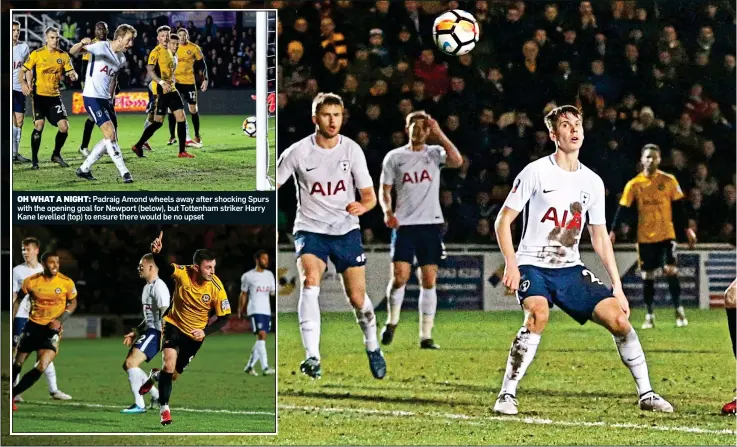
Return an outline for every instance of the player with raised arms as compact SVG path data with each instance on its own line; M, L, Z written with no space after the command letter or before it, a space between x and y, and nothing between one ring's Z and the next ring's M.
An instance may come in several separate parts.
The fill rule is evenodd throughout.
M408 113L405 119L405 130L410 139L408 144L390 151L385 157L380 181L382 189L379 199L386 225L392 229L391 248L391 266L392 276L387 288L387 322L381 332L382 344L391 344L399 320L405 289L415 259L420 273L418 278L421 285L419 300L420 326L420 349L439 349L438 345L431 339L437 305L436 280L439 265L445 254L442 236L442 225L444 221L439 199L440 171L443 166L454 168L461 167L463 160L461 154L440 128L436 120L423 111ZM397 198L396 209L392 210L391 189L396 191ZM428 138L438 141L439 145L426 145Z
M319 93L312 101L312 120L315 126L315 132L294 144L281 154L277 164L279 180L283 182L290 177L294 177L298 203L294 228L294 241L301 286L298 308L298 317L306 359L300 364L300 371L314 379L322 376L319 348L321 328L319 302L320 282L329 258L341 276L347 297L354 310L359 325L363 331L366 350L372 375L379 380L386 375L386 363L378 343L374 307L366 292L365 257L358 218L376 206L376 196L363 152L359 145L352 140L340 134L343 118L343 101L337 94ZM356 188L360 195L360 201L356 201Z
M32 160L20 155L19 150L20 142L26 109L26 98L23 93L19 77L23 65L30 54L30 50L28 46L25 42L19 42L20 32L20 22L13 20L12 25L13 65L13 93L13 132L12 141L13 161L16 163L26 163Z
M123 24L116 29L112 42L105 40L94 43L88 38L84 38L70 49L70 54L75 55L82 51L86 52L92 55L88 64L83 93L83 102L88 115L100 129L103 134L103 139L95 146L76 173L81 178L89 180L96 180L91 171L91 166L99 160L105 152L111 157L125 183L131 183L133 179L125 164L117 139L117 119L114 107L114 98L118 73L125 65L126 60L124 52L132 46L137 32L131 25Z
M637 335L629 321L629 304L624 294L605 220L605 189L601 178L578 160L584 137L581 112L574 106L567 105L552 109L544 119L550 136L556 147L555 153L528 164L517 177L496 221L497 240L505 260L504 285L515 291L525 315L523 325L515 337L509 355L501 389L493 409L498 413L517 414L516 388L534 358L552 306L556 305L582 325L591 320L603 326L612 334L621 359L630 370L635 381L641 410L673 412L672 405L653 391L644 352ZM583 227L588 224L593 247L610 277L613 287L608 289L581 261L578 247ZM524 224L520 243L515 255L510 225L522 211Z
M78 151L86 158L89 154L88 146L90 142L93 129L96 123L89 115L85 121L81 143ZM91 41L92 44L102 41L108 40L108 26L105 21L100 21L95 24L94 32L95 36ZM89 63L93 54L85 51L82 57L82 73L86 73L89 68ZM81 82L82 89L84 89L86 79L82 77ZM119 86L116 82L116 90L119 90Z
M269 367L266 346L266 339L271 327L271 308L270 297L276 294L276 284L274 274L268 269L269 263L269 254L264 250L260 250L254 254L255 267L242 275L241 280L241 293L239 297L238 315L239 319L244 312L251 321L252 331L257 336L257 340L252 349L251 354L244 370L248 375L259 375L255 370L256 363L260 361L263 375L272 375L276 373L274 369Z
M36 382L56 357L61 336L63 324L72 314L77 306L77 292L74 282L68 277L59 272L59 255L55 252L46 252L40 257L43 270L24 279L20 290L21 294L30 296L31 309L28 321L23 328L16 350L12 367L13 398L21 394ZM37 359L33 367L16 383L24 363L32 352L37 352ZM13 307L13 316L16 317L20 303L16 300Z
M123 343L130 348L122 368L127 374L131 390L134 396L134 404L120 411L124 414L136 414L146 412L143 396L139 392L140 387L148 380L148 376L140 367L141 362L148 362L159 352L160 348L163 316L170 304L170 293L164 281L159 278L159 269L154 260L153 254L149 253L140 258L138 269L139 277L146 281L141 298L144 318L137 328L130 330L124 337ZM158 404L159 394L158 390L152 386L149 391L152 399L151 406Z

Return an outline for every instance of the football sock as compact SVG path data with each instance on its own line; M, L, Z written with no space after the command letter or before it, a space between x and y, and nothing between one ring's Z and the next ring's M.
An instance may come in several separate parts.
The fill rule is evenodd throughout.
M372 352L378 349L377 329L376 318L373 305L367 294L364 298L364 303L360 310L354 309L357 321L364 335L364 342L367 350Z
M675 276L667 276L667 280L670 293L672 301L674 307L677 308L681 305L680 298L681 290L680 281L678 277L674 275Z
M192 114L191 114L194 130L194 136L199 137L200 122L199 121L199 113L197 112Z
M90 152L88 156L83 163L80 168L84 172L89 172L92 166L106 153L107 149L104 138L98 142Z
M162 407L166 405L168 409L169 400L172 390L172 381L173 373L168 373L160 370L159 381L159 390L160 392L159 401Z
M145 127L144 131L141 137L135 146L140 148L143 144L149 140L153 135L163 124L159 122L152 122L149 126Z
M436 288L434 287L429 289L421 288L418 305L420 314L420 322L419 326L421 340L431 339L437 305L437 297Z
M20 373L22 369L22 365L16 364L14 361L11 368L12 380L13 386L17 386L20 380Z
M43 373L36 368L33 368L23 375L20 381L17 385L13 387L12 392L13 397L18 396L16 395L21 394L29 388L40 378Z
M652 279L646 279L642 281L644 285L643 291L643 295L644 301L647 307L647 312L652 315L653 311L653 306L655 290L655 281Z
M60 152L68 136L68 133L64 133L60 131L58 131L55 138L55 145L54 150L52 156L60 156Z
M49 364L44 372L48 385L48 391L52 394L58 391L58 386L56 376L56 372L55 367L53 362Z
M649 374L644 352L637 335L634 329L631 329L629 333L624 336L613 336L614 340L623 363L629 368L635 381L638 395L642 396L645 393L652 391L652 387L650 383Z
M185 144L187 139L186 134L186 121L181 122L177 122L177 131L179 147L179 153L185 152Z
M134 367L127 370L128 378L131 390L135 400L135 404L139 407L144 408L145 406L145 402L143 396L138 393L138 390L143 383L145 383L147 379L145 372L138 367Z
M108 154L112 159L121 176L122 176L129 172L122 157L122 153L116 141L114 141L107 139L103 139Z
M13 143L12 148L13 152L13 156L17 155L19 151L19 144L21 136L22 130L22 128L14 126L13 127Z
M34 128L31 139L32 156L32 160L33 164L38 164L38 154L40 147L42 132Z
M80 147L83 148L88 148L91 138L92 132L94 128L95 124L92 120L88 119L85 122L83 133L82 140Z
M154 381L157 382L159 381L161 371L159 370L160 371L155 371L151 376Z
M541 335L531 332L527 327L522 327L518 332L514 340L510 350L504 376L500 395L507 394L516 395L517 387L529 366L533 360L541 339Z
M246 366L246 369L253 368L258 359L257 353L257 349L258 339L252 348L251 353Z
M173 113L169 113L168 116L168 123L170 135L170 139L174 139L175 137L175 133L176 121Z
M320 287L308 286L310 287L302 287L300 294L298 306L298 316L303 345L304 346L307 358L314 357L320 360L320 354L319 349L321 325L318 299Z
M737 322L735 321L737 317L737 309L733 308L727 308L726 311L727 316L730 335L733 351L733 352L737 358L737 337L736 330Z
M267 353L265 340L257 340L256 345L256 350L259 359L261 363L262 370L268 368L268 357Z
M145 130L153 123L149 118L148 116L147 116L144 122L144 125L143 130Z
M405 293L406 286L404 285L398 288L394 288L392 283L390 282L387 289L387 308L388 312L387 319L387 324L397 325L400 319L401 308Z
M155 386L153 387L152 387L149 393L151 396L153 400L158 401L158 400L160 396L159 391Z

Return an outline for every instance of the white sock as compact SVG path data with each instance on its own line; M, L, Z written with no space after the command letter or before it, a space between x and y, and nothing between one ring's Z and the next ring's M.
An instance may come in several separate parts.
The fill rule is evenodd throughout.
M19 145L21 134L22 128L16 127L14 124L13 129L13 144L12 146L13 156L17 155L19 150Z
M356 315L357 321L364 335L364 342L367 350L372 352L378 350L378 343L376 325L376 318L373 305L367 294L366 294L362 308L360 310L354 309L354 314Z
M298 305L298 316L303 345L304 346L307 358L314 357L320 360L320 354L319 350L321 325L320 316L320 311L318 299L320 288L312 286L310 287L302 287Z
M84 172L89 172L92 166L105 154L107 150L104 139L99 141L89 153L89 154L80 168Z
M516 395L517 386L534 358L537 349L542 335L530 332L526 327L522 327L518 332L510 350L501 390L499 395L506 394Z
M158 401L159 397L159 392L158 390L154 385L149 392L149 393L154 400L157 401Z
M268 357L267 353L265 340L257 340L256 345L256 352L261 363L262 370L268 369Z
M166 405L161 405L160 409L160 413L163 414L163 412L169 410L169 406L168 404Z
M50 393L55 393L58 389L55 366L53 362L48 365L48 366L44 372L44 374L48 383L48 389Z
M418 309L419 307L420 319L419 328L421 340L431 339L437 305L437 297L436 288L434 287L429 289L421 288L419 298Z
M122 156L122 152L116 141L113 141L108 139L104 139L104 140L108 155L113 159L113 161L121 176L123 176L127 173L129 173Z
M387 319L387 324L397 325L400 319L401 307L404 299L406 284L398 288L394 288L392 282L390 282L387 288L387 308L388 312Z
M638 337L633 328L629 333L622 337L614 336L614 340L623 363L629 368L635 381L638 394L640 396L652 390L646 361L644 352Z
M187 116L186 118L187 112L186 114L187 107L183 107L182 111L185 116L184 122L185 122L186 137L185 140L188 141L191 139L190 136L188 123Z
M127 369L128 378L131 390L134 397L135 403L138 407L144 408L145 404L143 396L139 394L138 390L143 383L147 380L147 376L144 371L137 367Z
M258 341L258 339L252 348L251 353L246 366L245 369L253 368L258 358L257 354L256 356L256 350Z

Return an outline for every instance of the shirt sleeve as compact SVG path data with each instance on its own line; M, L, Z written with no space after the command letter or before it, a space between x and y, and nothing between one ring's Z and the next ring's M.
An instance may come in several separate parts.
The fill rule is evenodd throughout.
M276 293L276 281L273 272L270 272L271 282L271 290L270 294L273 295Z
M30 277L26 277L22 282L21 289L20 289L23 295L25 295L29 294L31 288L30 281Z
M248 292L248 276L245 272L241 278L241 291L244 292Z
M104 50L103 48L104 42L97 42L88 45L84 48L87 52L94 55L98 55L102 53Z
M394 169L392 161L391 152L385 156L382 165L382 171L380 177L380 184L385 185L394 186Z
M68 53L64 53L63 58L64 64L64 68L65 72L69 72L74 71L74 69L71 63L71 59Z
M671 196L671 201L675 201L680 200L684 198L684 194L677 179L674 176L672 179L672 187L671 192L672 198Z
M362 149L354 142L352 150L352 157L353 159L351 168L356 187L358 190L373 187L373 181L368 170L365 156Z
M160 309L164 308L168 308L170 305L170 293L167 287L163 281L157 281L156 285L155 294L157 307Z
M26 70L31 70L36 66L37 60L37 52L36 51L32 52L31 52L26 60L23 65Z
M201 48L202 47L196 46L196 50L198 50L194 52L196 62L197 61L199 61L203 59L204 57Z
M277 164L277 178L279 184L284 184L293 174L296 168L296 155L294 149L295 146L292 146L285 151L279 158Z
M149 53L147 64L150 65L156 65L158 61L158 51L155 49Z
M20 292L21 288L23 284L23 279L20 274L16 269L13 269L13 275L12 273L13 281L13 292L16 293Z
M599 176L594 174L595 176L593 199L592 205L588 213L588 224L593 225L606 225L606 208L605 204L606 200L605 187L603 182Z
M219 317L231 314L231 309L229 301L226 293L221 283L220 288L217 295L217 298L214 302L216 315Z
M439 145L434 145L436 146L431 146L432 149L430 153L433 160L441 167L445 165L447 158L447 152L443 147Z
M537 176L535 171L528 164L515 179L512 189L506 199L504 205L509 208L519 212L522 211L525 206L537 189Z
M76 298L77 296L77 291L75 283L70 279L68 280L67 289L67 297L66 295L67 300L72 300Z
M619 205L626 207L631 207L635 199L634 183L631 179L626 185L620 199Z

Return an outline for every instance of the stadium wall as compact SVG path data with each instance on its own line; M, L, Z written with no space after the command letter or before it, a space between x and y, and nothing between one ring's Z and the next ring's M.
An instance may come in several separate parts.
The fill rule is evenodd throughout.
M519 310L515 296L507 291L501 282L504 269L504 258L498 251L449 251L444 265L440 267L438 275L438 308L461 310ZM679 266L681 274L682 301L685 306L705 308L723 307L722 293L737 275L734 249L725 247L708 250L688 251L679 254ZM296 312L299 295L299 282L293 251L281 250L278 257L279 298L278 312ZM377 310L385 310L384 293L390 278L390 256L388 251L376 251L367 253L366 273L367 277L367 289ZM637 268L637 253L634 248L617 250L616 257L625 293L634 307L643 305L642 283ZM321 284L320 306L323 311L346 312L351 310L334 266L330 264ZM591 249L582 251L582 258L587 268L607 285L611 285L607 274L596 254ZM411 277L403 305L403 309L416 309L419 289L416 277ZM659 280L656 284L656 306L670 306L667 283Z

